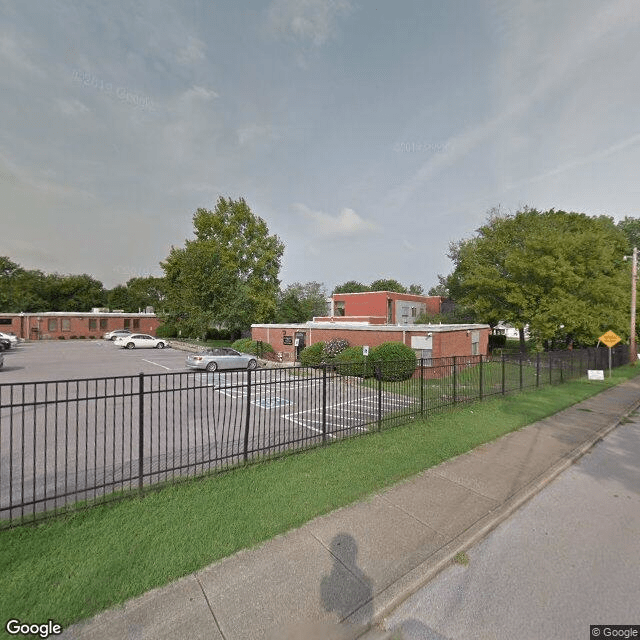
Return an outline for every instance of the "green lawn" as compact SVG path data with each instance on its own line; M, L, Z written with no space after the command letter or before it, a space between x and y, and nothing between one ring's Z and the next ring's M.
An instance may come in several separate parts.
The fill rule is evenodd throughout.
M637 369L627 366L615 370L613 378L594 384L582 380L462 406L422 421L319 448L165 488L145 496L100 506L39 524L0 531L0 610L5 616L30 621L45 621L50 618L65 626L203 567L238 550L252 546L302 524L316 516L352 502L497 437L545 417L639 373Z

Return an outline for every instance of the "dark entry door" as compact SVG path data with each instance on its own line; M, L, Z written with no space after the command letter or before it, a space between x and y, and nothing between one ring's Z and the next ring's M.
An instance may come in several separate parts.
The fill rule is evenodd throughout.
M305 336L306 336L305 332L295 332L295 340L297 341L296 352L296 360L299 360L300 351L305 348L306 344L305 343Z

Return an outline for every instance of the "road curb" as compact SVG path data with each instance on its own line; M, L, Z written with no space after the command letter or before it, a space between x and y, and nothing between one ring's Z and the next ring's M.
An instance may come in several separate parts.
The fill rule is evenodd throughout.
M625 418L640 407L640 398L629 404L627 409L586 441L564 456L560 460L513 495L433 554L426 560L390 585L373 599L374 613L367 627L354 637L360 640L390 640L389 633L382 626L385 619L410 597L422 588L453 562L456 555L469 549L480 541L554 480L564 471L573 465L607 435L622 423ZM354 624L358 617L358 609L344 621L347 625Z

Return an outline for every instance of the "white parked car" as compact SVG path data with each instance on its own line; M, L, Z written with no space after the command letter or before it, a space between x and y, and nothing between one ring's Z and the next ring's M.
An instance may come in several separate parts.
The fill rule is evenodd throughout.
M0 332L0 338L5 339L10 341L11 343L12 348L16 346L17 345L19 341L18 337L11 333L6 333Z
M154 348L163 349L166 345L166 341L147 334L131 333L133 334L119 336L115 339L114 344L123 348L131 349L138 348Z

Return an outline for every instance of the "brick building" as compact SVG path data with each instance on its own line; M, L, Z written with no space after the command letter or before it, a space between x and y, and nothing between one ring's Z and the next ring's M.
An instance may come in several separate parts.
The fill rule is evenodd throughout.
M12 333L21 338L28 340L52 339L91 338L102 338L105 332L125 328L137 332L155 335L160 322L154 313L131 313L109 312L102 310L95 310L87 313L69 312L17 313L0 313L0 332Z
M405 326L401 325L385 325L362 322L319 321L315 320L304 324L252 324L252 339L262 341L270 344L283 362L293 362L299 359L299 352L305 347L321 341L326 342L335 338L346 339L350 345L363 345L374 347L386 342L401 342L415 350L417 357L429 359L453 356L486 355L488 350L489 325L479 324L430 324Z
M330 317L314 318L315 321L363 322L380 325L401 325L414 324L416 319L423 313L432 314L440 314L442 298L438 296L424 296L384 291L334 294L331 298L331 306Z

